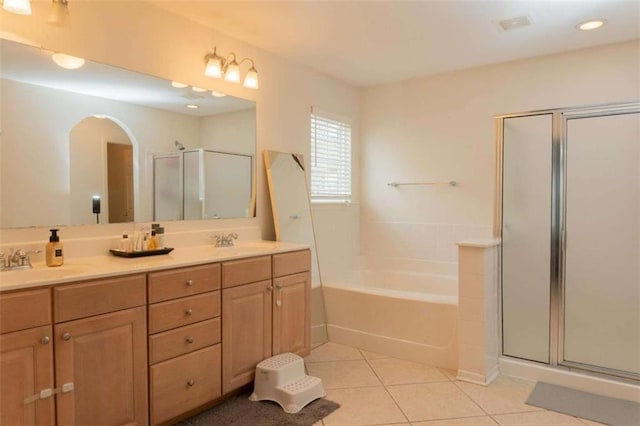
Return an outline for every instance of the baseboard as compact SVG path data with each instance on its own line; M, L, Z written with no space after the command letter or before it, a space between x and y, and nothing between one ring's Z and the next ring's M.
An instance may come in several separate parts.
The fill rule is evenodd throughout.
M311 347L315 347L324 343L329 340L327 329L327 324L320 324L312 326L311 333Z
M481 374L468 371L460 369L457 372L457 379L463 381L481 385L486 386L488 385L498 376L499 372L498 366L496 364L489 372L485 374Z
M609 397L634 401L640 403L640 384L634 384L626 382L604 378L586 373L562 369L516 359L504 357L499 357L499 369L501 374L535 381L542 381L548 383L580 390Z
M457 370L457 347L453 346L449 348L444 349L413 342L342 327L331 324L327 324L327 328L329 340L336 343L352 346L396 358L421 363L453 370Z

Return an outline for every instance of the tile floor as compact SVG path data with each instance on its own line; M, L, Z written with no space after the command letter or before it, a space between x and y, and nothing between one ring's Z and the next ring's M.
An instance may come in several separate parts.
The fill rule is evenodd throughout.
M391 426L487 426L491 425L520 426L570 426L599 425L591 421L549 411L524 404L535 383L533 382L502 376L486 387L456 380L454 371L447 370L397 359L329 342L314 349L305 360L309 374L323 379L328 398L338 403L342 406L314 426Z

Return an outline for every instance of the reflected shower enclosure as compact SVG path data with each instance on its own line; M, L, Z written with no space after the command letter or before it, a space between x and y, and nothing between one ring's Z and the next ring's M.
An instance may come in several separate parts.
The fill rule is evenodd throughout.
M253 191L253 157L249 155L213 151L200 148L181 151L169 154L155 155L153 159L153 187L154 217L155 221L236 218L253 216L255 207L255 195Z

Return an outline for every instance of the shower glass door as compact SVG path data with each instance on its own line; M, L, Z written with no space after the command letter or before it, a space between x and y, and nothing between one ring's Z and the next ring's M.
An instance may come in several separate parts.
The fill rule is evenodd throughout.
M565 159L564 282L560 315L559 363L640 379L640 114L636 112L606 115L570 114L565 116Z

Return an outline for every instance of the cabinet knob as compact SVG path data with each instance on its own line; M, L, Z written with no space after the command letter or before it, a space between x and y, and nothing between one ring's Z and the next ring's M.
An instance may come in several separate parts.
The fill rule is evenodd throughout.
M275 286L279 289L283 288L282 287L282 284L278 284Z
M186 281L186 285L190 287L193 286L193 281L194 280L190 279Z
M190 387L194 386L195 383L193 379L189 379L187 382L187 385Z
M274 287L270 286L266 288L266 290L267 292L271 292L273 288Z
M193 314L193 310L190 308L186 310L185 313L187 316L191 316Z
M192 336L188 336L185 340L186 340L186 342L190 344L194 342L194 338Z
M49 336L45 336L41 338L41 343L44 344L49 344L51 339L50 338Z
M71 336L71 334L67 332L63 334L62 339L66 341L70 340Z

